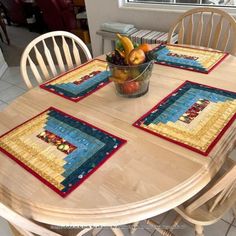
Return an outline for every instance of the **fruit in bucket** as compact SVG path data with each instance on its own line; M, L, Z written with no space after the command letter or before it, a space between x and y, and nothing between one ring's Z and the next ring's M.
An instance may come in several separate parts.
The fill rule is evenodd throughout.
M141 44L137 47L140 49L144 51L144 53L146 53L152 50L152 48L150 44L144 43L142 44Z
M149 44L144 44L138 45L132 42L128 37L117 34L118 41L116 43L116 50L110 53L106 57L111 74L110 80L114 82L117 91L119 95L126 97L138 97L144 94L148 91L149 82L149 78L151 75L153 65L153 61L148 61L148 57L146 56L146 52L148 52L151 47Z
M127 70L123 70L118 68L114 68L113 72L113 76L120 79L120 80L124 81L128 79L129 78L129 74Z
M124 83L122 87L124 94L131 94L137 92L139 90L140 86L139 82L131 81L129 82Z
M128 63L128 58L130 53L134 48L134 46L132 42L129 38L125 36L121 36L120 34L117 34L117 36L119 39L124 49L124 51L122 51L122 52L117 49L121 56L124 57L124 61L127 65Z
M143 50L138 48L136 48L132 50L129 54L128 59L128 63L131 65L138 65L145 62L146 58L145 54Z
M138 45L137 44L132 42L128 37L117 34L117 36L119 40L116 44L116 50L107 55L106 59L109 62L116 65L138 65L147 62L147 58L145 54L146 53L151 50L151 45L150 45L146 43Z

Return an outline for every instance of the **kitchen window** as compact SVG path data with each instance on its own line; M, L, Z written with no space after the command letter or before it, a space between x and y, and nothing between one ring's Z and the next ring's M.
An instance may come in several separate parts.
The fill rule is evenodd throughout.
M210 6L223 7L221 6L228 7L235 7L236 5L236 0L127 0L127 2L132 3L138 3L145 4L143 3L154 4L162 4L187 5L198 5Z
M231 15L236 16L236 0L118 0L120 9L121 8L126 9L145 10L158 11L179 12L184 12L191 9L195 7L218 7L226 11L231 14Z

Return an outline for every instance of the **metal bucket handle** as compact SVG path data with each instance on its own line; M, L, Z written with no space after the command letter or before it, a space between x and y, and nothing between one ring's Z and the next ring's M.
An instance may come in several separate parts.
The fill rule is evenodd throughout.
M138 76L131 80L125 81L123 82L131 82L136 80L144 74L154 62L155 61L151 60L146 67L142 72L142 74L141 72ZM109 67L107 64L106 71L108 71L109 73L110 69L109 71Z

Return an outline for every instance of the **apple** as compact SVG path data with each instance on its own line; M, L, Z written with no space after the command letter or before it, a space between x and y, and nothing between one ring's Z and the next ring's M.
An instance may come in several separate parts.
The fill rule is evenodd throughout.
M132 50L129 54L128 59L128 63L131 65L138 65L143 63L144 61L145 63L146 58L145 54L143 50L138 48L136 48Z
M139 82L131 81L130 82L126 82L122 85L123 89L123 93L126 94L132 94L136 92L140 89L140 85Z

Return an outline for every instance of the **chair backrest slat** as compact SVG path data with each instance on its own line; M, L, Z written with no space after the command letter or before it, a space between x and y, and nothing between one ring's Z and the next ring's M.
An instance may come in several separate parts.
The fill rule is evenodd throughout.
M236 179L236 165L234 165L226 174L219 179L218 180L212 187L203 194L196 200L188 206L186 207L186 211L189 212L191 212L198 208L216 196L217 196L216 200L213 203L214 208L220 202L231 187L231 185L235 183Z
M75 42L72 38L73 51L74 57L76 64L76 65L80 65L81 64L81 60L79 52L77 47L76 46Z
M52 38L53 42L54 50L58 64L61 72L65 72L65 68L62 57L60 50L57 43L56 43L54 35Z
M218 8L206 7L201 7L199 8L195 8L188 11L181 15L176 23L170 28L168 36L168 43L172 43L173 36L175 32L179 34L178 41L179 44L186 44L191 45L202 46L220 50L224 50L228 49L231 54L236 55L236 44L234 43L230 44L230 48L227 47L230 38L233 43L236 39L236 20L230 15L226 12ZM187 30L183 29L186 24L187 23L183 23L188 19L190 19L188 23ZM198 16L200 13L200 19ZM227 28L227 31L223 30Z
M44 40L42 40L43 45L44 49L44 51L48 64L53 75L54 76L58 75L57 74L57 71L53 60L52 57L52 56Z
M231 30L230 32L231 27L230 23L229 23L224 34L222 42L222 50L225 51L226 51L230 36L230 34Z
M216 27L213 39L212 47L214 48L218 48L217 47L219 43L221 32L222 30L223 16L221 16L219 21Z
M223 200L226 195L231 188L231 185L230 184L222 190L216 198L213 203L209 210L209 212L212 212L215 208L220 202L223 202Z
M30 67L38 83L42 83L43 82L41 77L36 66L30 57L29 55L28 58L28 59Z
M81 64L81 60L80 55L78 48L80 48L83 52L87 61L92 59L91 54L83 41L75 35L69 32L63 31L54 31L42 35L33 40L26 48L23 53L21 59L20 67L22 76L28 88L32 88L32 84L28 75L27 66L27 62L29 62L32 71L38 83L42 83L42 79L40 75L36 64L31 60L30 55L31 51L34 51L36 55L36 59L39 66L42 71L42 77L45 77L45 79L49 79L50 75L54 77L61 73L63 73L66 69L70 69ZM43 44L42 51L38 49ZM65 59L66 67L64 63L63 52ZM51 41L52 43L52 47L49 47L50 44ZM56 65L59 67L58 72ZM53 58L56 58L54 63ZM72 45L69 45L71 41ZM73 53L73 59L71 58Z
M190 15L190 17L187 30L186 43L191 45L192 44L193 30L194 23L193 22L193 15Z
M196 36L195 45L199 46L201 43L203 28L203 14L201 11L200 16L200 18L198 23Z
M21 70L21 74L27 87L30 89L33 87L27 72L26 66L28 59L28 57L25 57L24 60L25 64L24 62L25 65L25 69L23 70Z
M220 203L220 205L222 205L226 199L232 195L234 191L234 190L236 187L236 181L235 181L228 190L227 192L222 199Z
M49 73L44 61L42 56L38 50L36 46L34 46L34 49L36 57L37 60L43 74L45 78L45 79L49 79L50 75L49 77Z
M212 29L213 23L214 13L212 12L209 20L206 26L206 33L204 41L204 46L209 47L211 39L212 33Z
M64 52L67 64L69 69L73 68L73 63L69 48L69 47L66 41L64 36L62 36L62 45Z
M180 23L180 27L179 25L180 29L179 27L178 41L180 44L183 44L184 38L184 21L183 19Z

